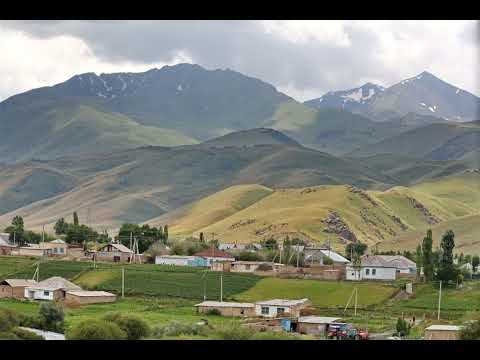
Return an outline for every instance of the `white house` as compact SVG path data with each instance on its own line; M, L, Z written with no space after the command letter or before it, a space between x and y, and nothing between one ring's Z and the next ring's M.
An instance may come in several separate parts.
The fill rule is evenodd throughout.
M380 258L386 262L386 263L390 264L396 268L396 272L398 273L405 274L412 274L412 275L416 274L417 268L416 263L413 261L405 257L406 256L396 255L392 256L388 255L376 255Z
M159 255L155 257L155 264L169 265L186 266L187 266L189 261L193 261L195 258L195 256L170 255L169 255Z
M218 249L222 251L229 250L243 250L247 247L243 244L229 243L221 243L220 245L219 243Z
M206 265L210 267L214 262L227 262L231 261L231 262L235 261L235 257L232 255L226 252L219 250L215 248L211 248L196 253L194 256L199 257L205 258L207 262L207 264Z
M292 300L280 299L276 299L265 301L255 302L255 311L257 316L274 318L279 317L291 317L298 318L300 315L300 310L310 305L309 299L305 298L304 299Z
M385 260L380 256L367 255L362 257L360 265L355 267L351 264L347 265L346 270L346 280L358 281L363 280L371 280L392 281L396 279L397 269L395 265Z

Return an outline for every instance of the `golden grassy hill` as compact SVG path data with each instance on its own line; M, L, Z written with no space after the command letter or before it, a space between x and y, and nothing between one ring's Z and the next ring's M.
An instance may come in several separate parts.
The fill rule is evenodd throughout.
M251 243L272 237L282 240L287 236L301 238L321 243L331 239L336 248L343 249L347 239L351 239L352 235L371 246L379 242L382 249L397 247L403 249L402 243L409 247L411 243L418 244L417 237L421 239L425 230L431 227L441 230L445 226L458 227L458 237L469 236L466 226L460 226L463 222L471 224L480 214L480 191L477 185L478 173L443 178L409 187L397 187L384 191L363 191L354 187L341 185L329 185L292 189L272 190L255 185L231 187L188 206L171 217L171 234L179 236L197 235L203 231L208 237L212 233L223 242Z

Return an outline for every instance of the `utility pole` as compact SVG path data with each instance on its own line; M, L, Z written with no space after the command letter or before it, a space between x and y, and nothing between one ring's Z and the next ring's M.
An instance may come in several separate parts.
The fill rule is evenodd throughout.
M220 279L221 283L220 290L220 302L223 302L223 270L222 270Z
M42 230L42 243L46 242L45 241L45 225L43 225Z
M16 247L16 232L14 231L13 235L14 233L14 238L13 236L14 240L14 244Z
M300 245L297 245L297 255L296 266L298 269L299 265L299 248L298 246Z
M356 287L355 290L355 306L354 315L356 318L357 314L357 310L358 294L358 287Z
M133 235L131 231L130 233L130 248L132 251L133 242L132 244L132 239Z
M122 267L122 298L124 298L124 294L125 278L125 269L126 268Z
M442 282L440 279L439 290L438 307L437 321L438 320L440 320L441 303L442 286Z

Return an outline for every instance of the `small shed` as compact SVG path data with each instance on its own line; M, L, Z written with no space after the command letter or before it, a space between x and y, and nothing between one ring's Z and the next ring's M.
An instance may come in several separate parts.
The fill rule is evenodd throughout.
M101 291L72 290L74 291L67 291L65 297L65 303L75 305L82 305L98 303L111 303L116 301L116 295L108 292Z
M206 313L211 310L215 310L219 311L222 316L231 316L244 317L255 316L255 304L251 303L224 302L215 301L205 301L195 305L198 312L202 313Z
M266 301L256 302L255 307L255 311L257 316L276 318L277 317L284 317L288 316L294 318L299 318L301 310L307 307L311 304L308 298L295 300L279 299L275 299Z
M462 327L453 325L432 325L424 329L425 333L424 340L459 340L460 332Z
M217 271L230 272L232 269L232 261L217 261L211 263L211 270L213 271Z
M298 317L298 321L297 330L298 332L304 334L310 334L321 335L325 334L328 330L328 326L332 323L336 322L341 318L333 317L309 316Z
M32 286L36 284L36 280L14 279L6 279L0 282L0 298L9 298L24 299L24 289L29 286Z
M206 259L201 257L195 256L169 255L159 255L155 257L155 264L166 265L187 266L202 267L206 267L207 263Z

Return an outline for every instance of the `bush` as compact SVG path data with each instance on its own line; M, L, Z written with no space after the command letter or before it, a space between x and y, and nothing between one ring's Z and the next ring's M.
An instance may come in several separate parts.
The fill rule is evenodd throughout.
M198 325L194 324L183 323L178 321L172 321L162 326L158 326L154 329L153 334L156 337L174 336L187 335L198 335L202 333L203 326Z
M402 318L398 318L396 326L396 329L398 336L402 337L407 336L410 332L410 325L403 319Z
M0 332L0 340L20 340L20 338L13 333L11 332Z
M13 327L18 326L20 323L20 316L15 311L8 309L2 309L4 308L0 309L0 332L6 332L10 331Z
M251 340L291 340L295 339L295 337L286 333L282 332L264 331L266 332L259 332L254 334L251 338Z
M246 251L242 251L238 253L238 260L243 261L262 261L263 259L263 258L259 253L255 252Z
M257 269L259 271L271 271L273 270L273 266L271 264L265 263L263 263L259 265Z
M93 320L86 320L80 323L67 332L67 336L66 336L68 340L123 340L127 339L127 333L121 329L116 323L103 320L99 319Z
M462 329L460 333L460 339L463 340L480 340L480 321L477 320L469 324Z
M222 325L216 332L216 337L222 340L248 340L252 338L254 334L253 330L247 327L242 327L238 325L234 324L230 325Z
M12 333L18 337L19 339L26 340L44 340L43 337L32 332L24 329L18 328L14 328L12 331Z
M52 302L48 303L42 303L39 309L39 315L42 326L42 329L49 331L64 333L64 314L63 307L60 303Z
M123 314L116 312L112 312L106 314L103 318L103 320L112 322L116 324L122 330L127 334L127 340L137 340L146 337L150 334L150 328L146 322L142 319L135 315L131 314Z

